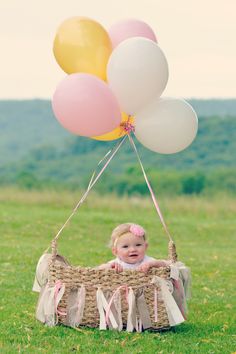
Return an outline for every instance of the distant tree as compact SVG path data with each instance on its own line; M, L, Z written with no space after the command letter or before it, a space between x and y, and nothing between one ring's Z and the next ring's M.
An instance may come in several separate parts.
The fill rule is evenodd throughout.
M200 173L196 173L196 174L185 177L182 182L182 190L183 194L199 194L204 190L205 186L205 181L206 179L204 175Z
M137 165L132 165L128 166L128 167L125 172L129 175L138 175L142 173L140 167Z
M37 188L39 187L39 183L37 179L33 173L22 171L23 172L19 173L16 179L16 182L19 187L29 189Z

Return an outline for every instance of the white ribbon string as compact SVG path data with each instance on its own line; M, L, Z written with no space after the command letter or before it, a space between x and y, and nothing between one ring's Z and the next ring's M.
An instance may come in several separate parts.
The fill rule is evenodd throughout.
M155 207L161 222L165 231L169 238L169 240L173 241L171 236L169 232L163 217L161 211L154 193L150 184L147 176L145 171L140 157L133 139L132 139L131 135L128 135L130 143L136 155L142 171L143 173L143 175L149 190Z
M96 183L110 162L115 155L116 154L127 137L127 134L119 143L114 149L112 153L111 153L111 149L99 162L97 167L107 158L110 153L112 154L111 155L104 165L95 178L96 173L96 169L93 173L87 188L84 194L73 210L71 214L58 232L54 239L55 242L59 237L61 233L66 226L84 201L87 197L90 191Z

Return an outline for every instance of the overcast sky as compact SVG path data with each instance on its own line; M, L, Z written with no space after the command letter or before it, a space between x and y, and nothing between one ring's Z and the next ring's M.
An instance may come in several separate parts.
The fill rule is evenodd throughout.
M149 24L155 32L160 46L165 53L169 64L170 74L169 81L163 96L208 98L213 97L236 97L236 0L123 0L0 0L0 99L11 98L46 98L50 99L59 81L66 75L55 61L52 51L53 40L58 26L67 18L74 16L87 16L99 22L107 29L115 22L129 18L141 19Z

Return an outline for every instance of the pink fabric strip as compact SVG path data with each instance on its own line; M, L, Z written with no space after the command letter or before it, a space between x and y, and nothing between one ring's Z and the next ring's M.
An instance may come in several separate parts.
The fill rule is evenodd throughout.
M63 312L58 309L60 308L57 308L57 314L64 316L68 315L67 314L66 312Z
M55 284L54 295L54 300L55 310L55 314L66 315L66 312L62 312L58 309L56 304L57 302L57 298L60 290L62 286L62 284L60 280L58 280L58 282L57 280Z
M124 289L125 289L126 298L127 304L128 302L128 295L129 289L128 291L128 287L125 283L125 285L122 285L117 288L114 292L108 304L108 306L106 310L106 314L105 319L106 323L108 324L109 315L111 310L111 306L113 302L115 297L119 290Z
M158 322L158 310L157 295L157 290L155 286L154 291L154 314L155 322Z
M159 217L164 229L166 232L170 240L172 241L172 239L166 225L160 209L154 193L151 186L149 182L145 171L141 160L139 155L135 144L131 136L132 135L128 135L131 145L133 148L135 152L142 170L145 180L149 190L154 204Z
M175 279L171 280L173 281L174 285L175 288L179 290L180 289L179 282L179 281Z

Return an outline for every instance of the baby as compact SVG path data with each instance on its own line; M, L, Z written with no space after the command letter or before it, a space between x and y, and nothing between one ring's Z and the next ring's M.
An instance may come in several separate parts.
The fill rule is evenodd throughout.
M98 267L98 269L113 269L118 272L122 272L124 270L131 269L143 272L147 272L150 268L155 267L161 267L169 265L168 261L161 260L157 260L153 258L146 255L146 250L148 246L145 230L139 225L130 223L126 223L118 226L113 230L111 237L111 244L112 252L117 258L109 262Z

